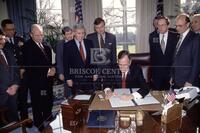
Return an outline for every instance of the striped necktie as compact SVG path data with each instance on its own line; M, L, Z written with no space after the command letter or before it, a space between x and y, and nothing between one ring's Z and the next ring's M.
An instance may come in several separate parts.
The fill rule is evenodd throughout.
M122 84L121 82L122 88L126 88L126 76L124 72L122 75Z
M161 41L161 45L160 43L163 54L165 53L165 47L164 34L163 35Z
M184 35L180 35L179 40L176 46L176 50L175 53L176 51L175 56L176 56L180 48L183 36Z
M85 63L85 59L86 61L85 57L83 47L81 42L79 42L80 46L79 44L79 49L80 55L84 63Z
M2 50L0 50L0 63L3 64L3 65L6 69L7 71L8 69L9 68L5 57Z

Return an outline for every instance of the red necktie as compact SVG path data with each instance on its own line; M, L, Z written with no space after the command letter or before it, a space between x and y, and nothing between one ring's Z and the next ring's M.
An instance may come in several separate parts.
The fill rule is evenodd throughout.
M79 49L80 55L83 61L84 62L85 62L85 58L83 49L82 44L81 42L78 43L80 44Z
M3 66L7 69L5 70L8 70L8 65L5 58L2 53L4 51L0 51L0 63L4 65Z
M104 48L104 41L102 35L100 35L100 44L101 48Z
M126 77L124 72L122 75L122 82L121 85L122 83L122 88L126 88Z

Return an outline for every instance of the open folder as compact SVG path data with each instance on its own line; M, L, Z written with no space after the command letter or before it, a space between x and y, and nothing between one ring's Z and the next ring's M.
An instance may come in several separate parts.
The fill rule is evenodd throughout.
M156 99L150 94L149 94L143 98L141 99L127 100L129 101L122 100L118 97L120 97L120 95L127 94L131 94L131 92L134 92L138 90L138 88L134 89L133 87L132 90L128 89L115 89L114 92L116 95L111 97L109 100L109 101L111 105L111 107L115 108L118 107L124 107L133 106L142 105L155 104L159 104L160 102Z

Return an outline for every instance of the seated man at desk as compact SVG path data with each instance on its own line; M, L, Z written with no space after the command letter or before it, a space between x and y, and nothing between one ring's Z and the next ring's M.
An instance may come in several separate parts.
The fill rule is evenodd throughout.
M113 88L140 88L138 91L131 94L128 94L120 96L121 99L124 100L139 99L143 97L148 94L149 90L148 86L145 80L143 75L142 70L139 66L135 65L131 65L131 61L130 56L128 51L122 50L118 55L118 65L117 67L120 71L114 75L114 79ZM107 98L109 99L113 94L110 88L105 88L104 90Z

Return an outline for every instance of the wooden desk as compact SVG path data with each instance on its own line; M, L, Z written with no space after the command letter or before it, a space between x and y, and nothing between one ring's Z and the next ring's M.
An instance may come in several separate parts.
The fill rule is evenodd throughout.
M90 106L89 107L89 111L92 110L136 110L151 111L161 111L163 109L161 105L161 104L148 105L138 106L124 107L112 108L110 104L109 100L103 100L103 101L98 98L98 94L102 94L105 98L105 94L102 92L97 92ZM161 92L152 92L152 94L157 100L161 102L162 100L162 96Z
M166 131L168 133L173 133L177 131L181 133L196 133L196 128L200 126L199 122L200 114L199 112L200 108L200 103L196 104L189 112L185 117L177 119L167 124L165 124L161 123L161 116L152 116L151 113L152 112L163 110L160 104L156 105L147 105L138 107L136 106L134 107L112 108L108 100L101 101L98 97L98 93L99 94L105 95L101 92L97 92L92 102L89 107L89 111L96 110L143 110L144 112L144 118L142 122L143 123L141 126L137 126L136 129L137 133L162 133ZM110 129L94 128L87 128L87 124L86 121L85 121L82 127L79 128L74 131L71 132L76 133L106 133ZM154 97L162 103L162 92L154 91L155 92L151 92ZM191 116L191 114L194 114L194 117ZM197 112L195 113L192 112Z

